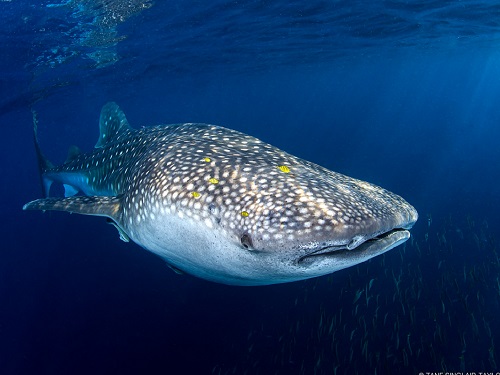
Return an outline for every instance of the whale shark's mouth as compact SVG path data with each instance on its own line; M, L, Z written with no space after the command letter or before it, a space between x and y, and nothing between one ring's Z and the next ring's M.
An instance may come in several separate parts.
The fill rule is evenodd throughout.
M410 237L410 233L407 229L397 228L365 240L359 238L355 239L345 246L327 246L314 251L303 256L298 259L298 263L317 260L327 257L333 257L341 259L356 258L364 258L368 259L375 256L382 254L406 241Z

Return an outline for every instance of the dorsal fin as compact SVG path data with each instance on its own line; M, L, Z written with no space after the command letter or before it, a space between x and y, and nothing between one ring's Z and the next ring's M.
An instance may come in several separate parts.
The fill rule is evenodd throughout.
M81 153L81 150L76 146L73 145L69 147L68 152L68 154L65 163L68 163L72 161L78 157Z
M131 129L131 128L123 112L115 102L109 102L102 108L100 116L100 133L98 141L94 148L101 148L106 146L109 142L113 142L120 134L127 131Z

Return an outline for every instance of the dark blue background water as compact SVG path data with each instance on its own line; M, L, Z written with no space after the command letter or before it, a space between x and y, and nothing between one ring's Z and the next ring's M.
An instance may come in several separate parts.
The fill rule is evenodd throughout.
M500 371L499 331L500 269L497 240L499 223L500 53L500 5L486 1L352 2L295 1L174 1L153 3L130 1L51 2L0 1L0 85L2 242L0 260L0 374L176 373L319 374L367 373L388 374L448 371ZM111 100L118 102L134 127L177 122L205 122L223 125L254 135L291 153L350 176L373 182L403 196L419 210L420 218L407 244L365 264L314 280L266 287L244 288L214 284L185 275L176 275L158 258L132 244L120 242L116 230L97 217L20 211L23 204L42 195L32 142L32 109L38 112L41 147L53 162L62 162L71 143L90 151L97 139L100 106Z

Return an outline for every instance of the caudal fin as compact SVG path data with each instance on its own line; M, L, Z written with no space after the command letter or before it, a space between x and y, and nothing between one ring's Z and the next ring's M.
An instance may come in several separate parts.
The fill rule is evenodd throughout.
M33 118L33 134L35 150L37 155L38 165L40 178L42 189L43 196L46 197L48 196L50 188L52 181L47 179L43 179L43 174L48 170L54 167L52 163L45 157L40 148L38 140L37 132L38 124L37 115L36 111L32 110Z

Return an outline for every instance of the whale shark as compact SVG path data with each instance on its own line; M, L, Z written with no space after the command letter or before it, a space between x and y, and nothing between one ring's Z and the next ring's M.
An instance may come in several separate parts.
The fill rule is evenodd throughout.
M45 197L25 204L23 210L54 210L105 217L117 228L122 240L134 242L165 260L173 269L211 281L233 285L263 285L290 282L321 276L361 263L386 252L407 241L412 227L419 217L417 211L400 196L373 184L352 178L299 158L247 134L219 126L199 123L187 123L146 127L135 129L130 126L123 112L115 102L109 102L102 109L99 122L100 134L94 149L86 154L72 148L65 163L59 166L51 164L41 151L37 136L37 121L34 115L34 139ZM49 196L53 183L64 186L64 197Z

